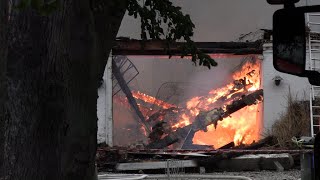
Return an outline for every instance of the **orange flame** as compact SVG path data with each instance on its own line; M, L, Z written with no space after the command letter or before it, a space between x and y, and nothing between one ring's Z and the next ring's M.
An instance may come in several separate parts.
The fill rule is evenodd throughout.
M175 105L167 103L161 100L157 99L156 98L140 92L132 91L132 94L134 98L142 100L145 102L149 103L153 103L158 106L164 108L162 109L167 109L172 107L176 107Z
M211 90L207 96L197 96L187 101L186 108L190 110L179 115L179 120L176 124L172 125L172 130L191 124L200 111L206 111L229 103L236 98L246 93L260 89L261 82L260 81L260 72L261 62L257 60L255 61L248 61L242 65L240 69L233 73L233 77L234 81L220 88ZM196 133L193 139L193 144L213 145L216 149L233 141L236 145L243 144L249 144L259 139L260 121L260 117L259 110L261 105L257 104L242 109L232 114L232 116L219 121L216 130L213 124L207 127L208 131L206 132L200 131ZM162 108L167 109L173 107L177 107L176 105L170 104L140 92L133 92L134 97L148 103L153 103Z
M212 145L216 148L218 148L229 143L233 141L236 145L243 144L249 144L254 141L258 140L259 136L260 122L260 113L259 115L260 104L257 105L249 106L238 111L232 114L232 116L224 119L219 122L216 130L213 125L209 126L207 132L203 132L201 131L196 133L193 140L194 144L201 144ZM260 89L260 67L261 65L259 61L252 62L247 61L241 68L241 69L233 74L233 80L244 79L246 76L246 83L248 86L247 91L254 91ZM230 90L234 89L233 83L231 83L222 88L210 91L209 94L215 95L211 98L210 103L215 103L218 98L228 95L225 99L230 99L234 94L243 92L244 88L238 91L230 94ZM205 106L209 106L210 104L204 104Z

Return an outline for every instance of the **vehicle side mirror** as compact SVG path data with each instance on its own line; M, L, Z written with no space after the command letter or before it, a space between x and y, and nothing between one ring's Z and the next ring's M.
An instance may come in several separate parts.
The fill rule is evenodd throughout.
M287 8L278 10L274 13L273 20L273 64L276 70L281 72L298 76L303 77L308 77L310 83L314 85L320 85L320 73L316 71L306 70L306 34L305 13L310 12L316 12L320 11L320 6L308 6L310 7Z

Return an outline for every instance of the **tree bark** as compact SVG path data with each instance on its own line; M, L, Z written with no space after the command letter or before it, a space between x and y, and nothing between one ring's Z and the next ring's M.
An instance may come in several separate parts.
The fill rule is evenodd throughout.
M6 105L8 112L5 124L4 172L7 179L42 179L51 180L64 179L68 180L93 179L95 171L95 163L97 124L96 106L98 82L103 73L109 53L114 41L126 8L124 0L101 1L79 0L72 0L68 1L61 1L61 7L55 12L48 16L41 16L30 9L14 12L9 24L10 31L9 40L7 72L8 86L8 99Z
M4 143L4 127L5 113L4 104L6 97L6 85L5 76L6 72L7 52L7 35L8 15L8 1L6 0L0 0L0 178L2 174L3 157Z

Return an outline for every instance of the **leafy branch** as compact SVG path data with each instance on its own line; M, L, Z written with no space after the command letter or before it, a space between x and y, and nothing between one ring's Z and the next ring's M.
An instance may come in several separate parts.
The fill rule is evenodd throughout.
M130 16L134 16L136 18L139 16L141 20L141 36L142 40L153 39L159 40L162 39L166 39L167 43L167 49L171 58L170 51L170 44L177 41L181 40L185 42L184 44L178 47L182 52L181 57L187 56L191 56L194 63L208 67L209 69L213 66L217 66L217 63L209 55L204 53L196 47L195 43L191 38L194 33L193 31L195 27L188 14L182 14L181 7L175 6L168 0L127 0L128 5L127 9ZM15 8L19 10L25 9L30 7L38 12L42 15L47 15L53 12L58 9L59 5L59 0L21 0Z
M191 56L194 63L208 67L209 69L213 66L216 66L217 64L209 55L204 53L196 47L195 43L191 38L194 34L193 30L195 27L188 14L182 14L181 7L175 6L168 0L146 0L143 2L140 0L128 0L128 11L130 16L134 16L136 18L139 16L141 19L141 36L142 40L153 39L159 40L160 39L166 39L168 43L167 44L168 49L170 49L170 44L177 41L182 40L186 42L183 45L179 47L181 49L182 53L181 57L187 56Z

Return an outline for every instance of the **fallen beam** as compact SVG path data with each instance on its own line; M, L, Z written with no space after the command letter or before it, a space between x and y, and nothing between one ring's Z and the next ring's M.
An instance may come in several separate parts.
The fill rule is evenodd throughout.
M127 163L118 163L116 166L116 170L121 171L140 170L160 169L164 169L168 168L168 161L156 161L152 162L145 162ZM192 160L178 160L178 163L172 163L170 164L170 168L182 168L193 167L197 167L197 165L196 161Z
M293 159L291 155L287 153L281 154L255 154L243 155L236 157L230 159L226 158L218 160L213 158L209 158L201 160L178 160L168 161L139 162L127 163L118 163L115 169L118 171L127 171L146 170L163 169L167 169L168 167L173 168L183 168L200 167L198 166L209 168L214 168L215 170L240 171L245 171L268 170L287 170L292 168L294 164Z
M277 170L277 171L282 168L285 170L287 170L293 167L294 163L293 159L291 155L286 153L287 154L258 154L254 155L252 154L248 155L244 155L230 159L224 159L218 162L217 162L216 166L219 170L238 171L245 171L266 170ZM204 166L203 163L202 166Z
M114 75L118 82L120 87L126 96L130 105L131 105L134 110L139 118L140 122L145 128L148 133L150 133L150 128L145 119L145 118L140 110L136 101L132 94L130 89L127 84L126 84L124 79L119 69L116 64L116 63L113 58L112 60L113 62L112 70L113 74Z
M231 142L219 148L220 149L229 149L235 147L235 143L233 142Z
M152 142L147 145L147 148L152 149L161 149L171 145L181 140L184 140L188 136L191 131L194 132L198 132L196 131L202 130L206 131L207 126L211 125L212 124L217 125L218 121L228 117L233 113L247 106L253 105L254 104L258 101L262 101L263 92L262 88L252 93L242 97L243 98L233 101L231 104L227 105L225 110L216 108L209 111L204 112L200 112L198 116L195 119L193 123L184 127L180 128L179 128L175 131L170 133L162 139L155 141Z

